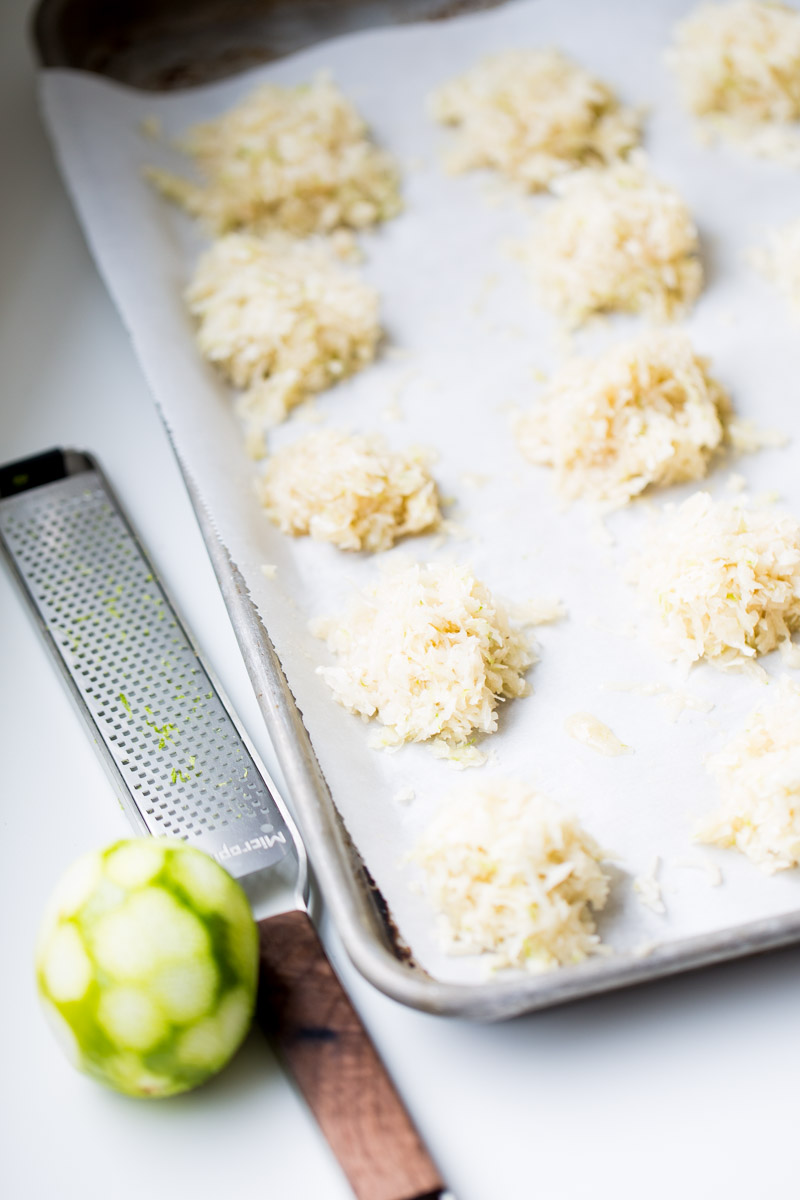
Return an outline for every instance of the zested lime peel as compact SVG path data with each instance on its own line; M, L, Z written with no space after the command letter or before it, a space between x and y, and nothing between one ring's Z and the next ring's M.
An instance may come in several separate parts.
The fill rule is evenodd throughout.
M36 956L38 990L47 1015L68 1056L79 1069L121 1091L134 1096L168 1096L193 1088L221 1069L235 1053L249 1028L254 1008L258 969L258 934L249 903L241 887L209 856L182 842L146 838L125 840L75 861L57 886L43 921Z

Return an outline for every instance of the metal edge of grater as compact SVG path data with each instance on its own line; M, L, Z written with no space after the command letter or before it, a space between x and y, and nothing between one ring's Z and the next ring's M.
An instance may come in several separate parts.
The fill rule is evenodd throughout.
M135 828L146 834L186 839L208 853L241 880L287 860L294 860L296 904L305 908L308 897L307 857L300 836L270 777L192 639L99 466L89 454L72 450L53 450L0 468L0 545L106 767L120 801Z

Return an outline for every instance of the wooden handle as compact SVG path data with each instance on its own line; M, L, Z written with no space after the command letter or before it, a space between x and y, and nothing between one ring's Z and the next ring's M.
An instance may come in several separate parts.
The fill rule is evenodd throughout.
M365 1029L332 968L308 915L298 909L259 921L261 969L256 1019L274 1043L311 1109L345 1173L358 1200L436 1200L444 1190L442 1180L419 1137Z

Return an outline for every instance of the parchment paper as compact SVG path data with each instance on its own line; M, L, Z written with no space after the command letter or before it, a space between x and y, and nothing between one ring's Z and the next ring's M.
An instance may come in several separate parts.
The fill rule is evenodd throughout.
M620 570L647 525L646 503L610 518L615 545L602 545L583 510L561 511L546 471L526 465L512 443L509 409L531 404L538 388L533 372L553 370L564 353L554 321L541 311L520 266L504 253L504 243L525 233L548 199L490 203L488 175L447 178L439 160L450 135L427 118L424 99L431 89L484 54L514 46L559 46L611 83L626 102L650 106L645 143L655 171L684 194L700 228L709 284L686 326L745 416L800 437L797 330L784 300L744 262L743 251L800 210L800 176L786 168L696 144L661 57L672 23L690 6L681 0L644 4L629 0L543 0L449 21L352 35L211 87L163 97L135 92L78 72L46 71L41 82L45 113L92 249L130 333L167 425L230 553L241 569L278 651L341 813L415 955L435 976L449 980L483 978L482 962L444 957L435 945L432 914L408 886L415 873L400 862L444 793L496 774L527 778L578 813L587 828L620 858L612 902L599 923L603 937L622 954L649 940L670 941L798 908L798 871L769 879L735 852L703 851L721 865L725 883L713 889L705 872L678 865L689 856L691 824L716 801L702 763L775 688L698 667L687 681L626 627L642 619ZM303 82L328 68L404 166L406 212L364 240L366 276L381 289L385 327L395 353L316 400L310 416L336 428L382 431L394 447L418 442L437 448L436 476L469 540L413 539L391 555L466 560L498 595L518 602L548 594L562 597L570 618L538 632L542 661L528 674L534 694L503 706L499 732L485 742L493 761L462 775L420 746L389 754L368 748L370 728L335 704L315 668L331 658L307 630L310 618L339 611L350 591L372 579L379 561L280 535L263 516L251 490L256 468L246 457L227 388L197 354L181 295L204 241L189 219L149 189L141 167L156 162L186 171L186 161L140 134L140 120L157 114L170 137L232 105L260 81ZM755 492L776 488L787 506L800 513L800 475L796 447L744 457L735 464ZM603 690L610 681L663 682L714 702L713 713L686 712L672 725L657 699ZM580 709L595 713L636 753L607 759L567 737L563 721ZM644 909L632 887L632 876L648 870L659 855L666 916ZM597 349L641 326L620 318L578 340L581 349ZM275 448L309 431L309 411L299 411L273 436ZM722 495L731 465L718 467L707 486ZM785 671L774 655L765 662L772 678ZM417 799L403 806L393 798L410 787ZM655 498L678 500L693 489L682 487ZM277 564L275 579L264 578L263 563ZM487 475L481 488L465 475Z

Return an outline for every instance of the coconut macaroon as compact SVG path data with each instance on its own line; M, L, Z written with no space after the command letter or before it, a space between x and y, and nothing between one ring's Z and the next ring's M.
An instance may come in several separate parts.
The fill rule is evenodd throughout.
M608 86L555 49L513 50L486 58L471 69L437 89L430 98L430 109L436 120L458 127L457 142L445 161L453 173L483 167L495 168L530 191L546 190L556 177L587 164L608 164L626 156L640 141L640 116L635 110L622 106Z
M698 130L707 137L719 135L756 154L800 164L800 14L795 8L763 0L736 0L732 3L704 4L677 25L667 59L674 70L684 104L698 120Z
M439 916L438 932L444 952L457 955L488 954L492 965L538 972L581 961L601 948L593 915L605 906L611 882L601 866L604 856L597 843L551 800L518 780L499 779L449 795L409 856L422 872L422 891Z
M800 317L800 218L782 228L771 231L764 246L750 251L749 258L752 264L771 282L775 285L788 301L795 315Z
M279 229L299 236L345 228L361 229L396 215L401 207L398 170L393 159L374 144L364 120L331 79L321 75L309 84L285 87L272 84L262 85L220 118L194 127L180 145L194 160L204 182L198 185L162 169L149 168L147 175L163 194L200 219L215 235L238 229L261 233Z
M441 517L436 486L430 474L426 455L419 451L391 452L381 436L348 435L328 429L312 432L271 456L258 485L260 498L270 519L285 533L330 542L343 550L381 551L389 548L398 538L436 527Z
M662 486L706 476L711 458L722 442L731 405L725 389L708 374L708 361L696 355L686 334L675 331L654 331L612 348L597 359L573 361L556 374L548 384L534 409L516 420L515 432L519 448L529 461L554 467L557 490L565 499L586 498L610 508L621 506L651 486Z
M432 742L437 753L459 766L480 765L487 757L470 743L475 735L492 733L498 726L497 705L505 698L525 696L529 689L523 676L536 657L523 630L513 627L504 609L466 566L414 563L383 571L375 582L354 597L341 615L313 623L312 629L339 659L335 666L317 668L341 705L366 720L376 719L383 728L372 744L390 749L407 742Z
M706 758L706 767L717 783L720 796L720 806L700 823L695 832L696 839L702 842L739 850L768 873L789 869L800 864L800 687L785 677L780 681L778 698L751 713L744 728L722 750Z
M785 641L800 624L800 524L794 517L775 509L745 507L740 501L716 500L700 491L676 507L669 504L647 535L646 546L631 564L629 576L655 620L656 640L667 657L687 665L704 659L721 668L741 668Z
M252 435L278 422L299 402L361 369L374 359L381 335L378 293L352 270L341 265L326 241L299 242L283 234L262 239L246 234L229 234L215 242L201 257L184 298L197 323L197 343L205 358L220 369L230 383L244 390L238 407Z
M610 311L640 312L661 320L681 315L689 309L701 290L703 279L697 231L685 203L675 190L657 179L640 162L621 163L607 169L579 172L557 183L558 201L539 217L529 240L521 245L519 253L529 268L542 303L571 326L578 326L593 314Z

